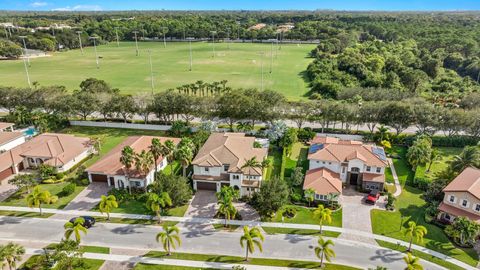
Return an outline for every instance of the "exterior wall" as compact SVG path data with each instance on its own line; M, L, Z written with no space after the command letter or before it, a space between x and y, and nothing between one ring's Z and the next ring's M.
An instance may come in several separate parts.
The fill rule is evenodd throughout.
M353 159L349 161L348 166L348 171L350 171L355 167L360 169L360 173L363 173L364 171L364 162L360 160L356 159Z
M363 189L368 190L376 190L383 191L383 185L385 184L377 182L373 182L363 181L362 186Z
M384 174L385 172L385 168L383 167L370 166L370 170L366 170L368 169L368 167L366 164L364 167L364 172L376 174ZM377 168L380 168L380 171L378 172L377 173Z
M336 162L329 161L315 160L309 160L309 169L326 168L334 172L339 173L340 173L341 167L340 163Z
M197 165L192 166L194 170L194 174L201 175L220 176L221 172L222 174L223 168L221 167L208 167L208 173L205 169L206 167L201 167Z
M63 172L67 171L77 164L79 162L83 160L88 157L91 152L91 149L88 149L73 159L62 166L57 168L58 172Z
M6 143L7 144L0 145L0 152L7 151L17 146L22 144L26 141L25 136L22 136L18 138Z
M229 175L230 177L230 186L234 187L237 186L240 190L242 186L243 174L231 174ZM239 179L234 179L234 176L239 176Z
M480 216L480 211L475 211L475 208L478 203L480 206L480 200L475 197L469 193L467 192L445 192L445 194L443 202L446 204L471 213ZM464 200L468 201L467 202L467 206L462 206L462 201ZM454 196L454 202L451 202L450 199L451 196Z

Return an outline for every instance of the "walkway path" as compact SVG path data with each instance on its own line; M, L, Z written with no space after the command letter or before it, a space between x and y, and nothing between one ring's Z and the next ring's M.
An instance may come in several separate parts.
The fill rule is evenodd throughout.
M318 230L318 225L302 224L283 223L244 221L232 220L229 224L244 226L258 226L282 228ZM324 226L323 230L330 231L361 236L361 237L372 238L399 245L408 246L407 242L384 236L357 230L336 227ZM418 245L412 245L413 249L423 252L459 266L466 269L477 269L471 266L451 257ZM224 220L220 219L192 218L178 217L162 217L162 220L187 223L206 224L223 224ZM102 216L102 214L98 212L86 211L70 211L54 209L42 209L46 213L59 213L74 216L88 215L95 216ZM112 213L111 217L138 219L151 219L152 217L148 215L140 215L128 214ZM25 207L0 206L0 210L10 211L33 212L38 212L38 209L34 209ZM201 230L197 234L202 235ZM363 244L356 241L357 244Z
M393 162L391 158L389 158L387 159L390 166L391 171L395 184L396 190L393 196L397 197L401 194L402 190L402 188L399 181L395 168Z

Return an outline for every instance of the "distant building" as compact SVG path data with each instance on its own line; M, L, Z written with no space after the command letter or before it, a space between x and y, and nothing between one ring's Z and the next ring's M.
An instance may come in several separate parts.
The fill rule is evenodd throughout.
M265 23L260 23L255 25L254 25L248 28L250 30L259 30L267 26L266 25Z

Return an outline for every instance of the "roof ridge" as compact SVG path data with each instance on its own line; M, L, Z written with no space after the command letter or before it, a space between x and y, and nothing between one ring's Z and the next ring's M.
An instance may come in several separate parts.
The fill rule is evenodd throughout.
M333 156L337 161L341 162L339 158L331 151L327 148L332 144L328 144L328 145L319 151L316 152L319 152L323 150L325 150Z

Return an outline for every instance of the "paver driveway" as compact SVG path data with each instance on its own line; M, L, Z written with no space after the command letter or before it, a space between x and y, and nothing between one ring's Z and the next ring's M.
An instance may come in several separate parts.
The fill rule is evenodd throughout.
M87 211L95 207L100 201L101 195L106 195L111 188L105 183L97 182L93 182L88 186L73 199L63 210L83 210Z

